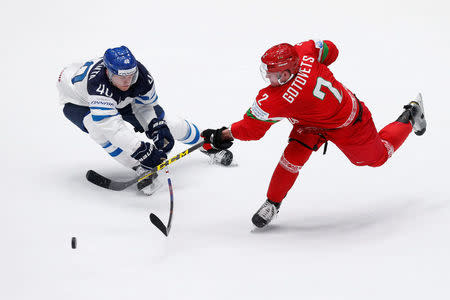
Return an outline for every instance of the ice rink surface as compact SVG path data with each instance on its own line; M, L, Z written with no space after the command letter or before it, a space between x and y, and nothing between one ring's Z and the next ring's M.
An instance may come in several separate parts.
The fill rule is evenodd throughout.
M147 1L45 1L11 1L1 4L1 76L2 96L1 137L0 282L0 298L9 300L188 299L324 299L329 300L450 299L450 270L449 113L450 27L448 1ZM283 203L278 218L264 231L254 231L250 218L263 202L271 175L285 146L291 125L285 120L274 126L260 142L236 142L232 149L238 166L230 168L211 165L199 151L175 163L171 169L175 199L175 213L170 237L166 238L149 222L148 215L152 211L166 221L170 199L166 187L150 198L138 194L134 188L121 192L106 191L85 181L84 174L89 168L115 178L128 178L133 174L119 165L64 117L58 104L55 83L62 68L71 63L101 56L108 47L127 45L154 76L160 103L168 114L185 117L203 128L227 125L240 119L264 84L259 74L260 57L270 46L282 42L297 43L311 38L332 40L341 52L331 69L337 78L356 94L371 110L377 127L381 128L398 117L403 108L419 91L423 93L428 129L423 137L412 135L385 165L377 169L353 166L334 145L329 145L328 154L314 153ZM78 249L70 249L71 236L78 238ZM187 147L177 143L174 154Z

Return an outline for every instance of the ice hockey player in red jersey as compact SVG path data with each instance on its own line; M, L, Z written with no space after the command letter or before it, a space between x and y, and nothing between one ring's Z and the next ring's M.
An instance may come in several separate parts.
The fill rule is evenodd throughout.
M265 52L261 59L261 72L264 78L270 85L260 90L253 104L241 120L232 124L230 128L208 129L202 132L203 139L219 149L225 149L231 146L234 139L247 141L261 139L271 126L286 117L293 126L289 136L289 141L272 176L267 194L267 199L258 211L253 215L252 221L256 227L264 227L277 215L282 201L294 183L300 170L309 158L312 152L317 150L329 141L333 142L347 157L354 165L377 167L383 165L402 144L413 129L417 136L423 134L427 130L421 93L406 106L398 119L377 132L370 111L351 91L336 79L328 67L338 57L338 49L330 40L318 41L310 40L293 46L285 43L274 46Z

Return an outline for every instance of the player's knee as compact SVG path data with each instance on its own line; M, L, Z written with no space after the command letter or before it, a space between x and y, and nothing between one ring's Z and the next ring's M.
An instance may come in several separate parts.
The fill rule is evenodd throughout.
M107 143L108 141L102 133L103 132L99 131L94 122L91 114L87 114L83 120L83 123L91 139L95 141L95 142L103 147L103 145Z
M303 166L309 158L311 154L312 150L309 149L298 143L292 142L290 142L286 148L283 154L283 158L288 162L293 165L298 166Z
M384 147L382 152L380 149L379 154L379 158L373 162L369 164L368 165L368 166L373 167L379 167L385 164L385 163L393 154L395 150L392 144L387 141L382 139L382 141Z
M354 165L359 166L360 166L379 167L385 164L389 157L387 154L385 155L383 155L376 159L372 160L364 161L360 161L350 160Z
M388 159L388 157L386 156L379 160L368 164L367 166L372 167L379 167L385 164Z
M304 163L294 162L291 161L285 157L285 154L283 154L279 162L279 166L280 166L287 171L291 173L295 174L299 173L300 169L302 168Z
M63 113L68 120L69 120L79 128L83 131L87 133L87 129L84 124L84 119L89 113L89 108L81 106L76 105L71 103L66 103L63 109Z

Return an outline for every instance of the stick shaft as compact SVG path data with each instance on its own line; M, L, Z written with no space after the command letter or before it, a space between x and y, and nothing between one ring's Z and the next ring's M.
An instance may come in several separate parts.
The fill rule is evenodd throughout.
M171 158L166 160L157 166L153 168L148 172L143 175L139 178L137 179L138 185L138 189L140 190L146 186L148 185L142 185L142 181L146 179L157 172L165 168L174 162L194 151L203 146L204 142L205 141L202 141L198 143Z

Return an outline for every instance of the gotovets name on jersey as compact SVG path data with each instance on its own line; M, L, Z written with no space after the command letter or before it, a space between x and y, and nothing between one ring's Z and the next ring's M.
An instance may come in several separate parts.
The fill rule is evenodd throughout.
M310 56L304 55L301 61L299 70L294 80L286 91L281 97L290 103L292 103L306 84L314 62L314 58Z

